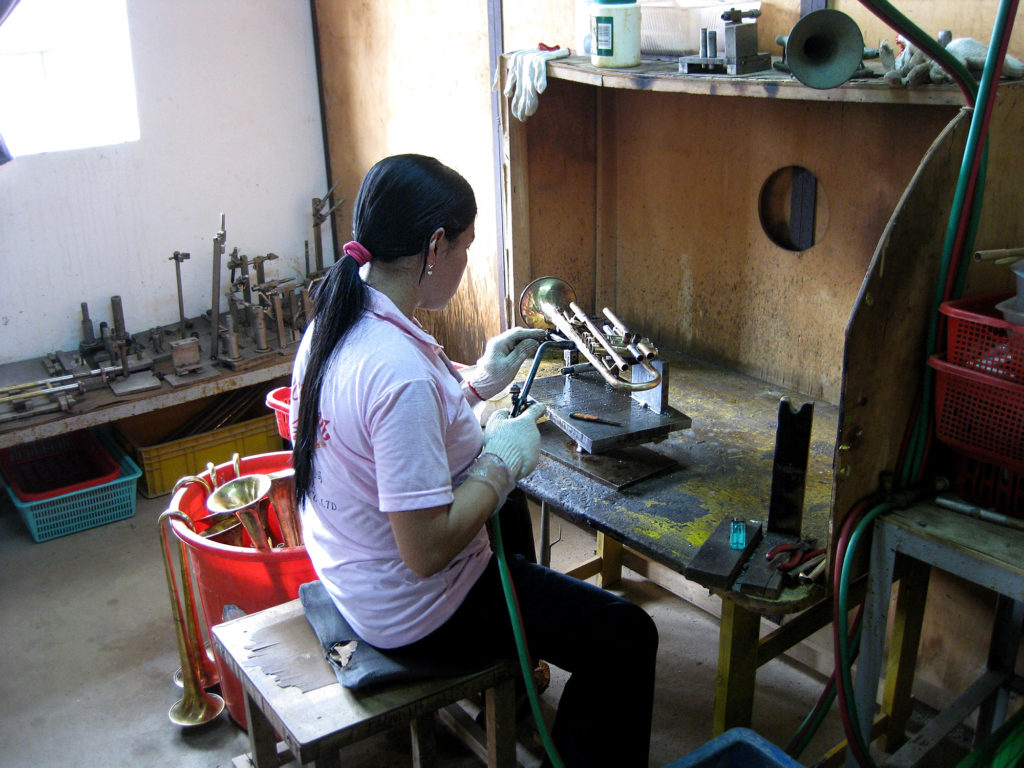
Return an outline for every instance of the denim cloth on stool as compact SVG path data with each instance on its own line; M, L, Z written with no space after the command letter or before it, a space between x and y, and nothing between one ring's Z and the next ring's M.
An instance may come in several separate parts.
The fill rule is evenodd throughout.
M308 621L312 627L339 682L345 688L358 689L382 683L451 676L468 673L471 669L425 662L421 659L403 659L399 654L390 654L374 647L361 639L350 626L339 611L321 582L319 580L301 585L299 589L299 598ZM343 646L354 641L357 646L344 663L332 652L338 644Z

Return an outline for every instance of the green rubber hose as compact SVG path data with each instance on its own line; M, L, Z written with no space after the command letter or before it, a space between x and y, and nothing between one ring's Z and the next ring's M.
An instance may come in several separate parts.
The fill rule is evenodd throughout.
M564 768L542 717L539 698L534 682L524 634L520 620L510 573L505 553L499 524L494 522L496 516L492 516L488 523L491 533L505 599L511 622L518 655L519 662L533 717L546 753L554 768Z

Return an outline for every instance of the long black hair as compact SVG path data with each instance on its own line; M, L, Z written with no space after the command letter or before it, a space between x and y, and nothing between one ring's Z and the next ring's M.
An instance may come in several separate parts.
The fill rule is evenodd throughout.
M474 221L477 211L473 190L463 177L434 158L415 154L403 154L382 159L371 168L362 181L353 209L353 238L372 254L372 260L386 263L417 254L422 255L425 269L431 236L441 227L448 242L454 242ZM359 275L359 266L354 258L343 256L329 270L314 296L314 327L301 390L293 454L297 503L301 506L311 485L313 456L317 443L321 391L326 368L334 351L363 313L366 302L366 288Z

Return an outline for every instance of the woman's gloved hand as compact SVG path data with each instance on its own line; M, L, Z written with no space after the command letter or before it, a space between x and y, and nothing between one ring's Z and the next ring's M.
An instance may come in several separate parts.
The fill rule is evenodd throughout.
M475 370L469 382L476 394L483 400L487 400L500 392L511 383L525 360L535 354L546 333L543 329L513 328L488 340L483 355L476 363Z
M499 498L494 510L498 510L519 479L530 473L536 466L539 455L540 437L536 422L547 409L543 403L533 403L518 416L513 418L507 410L499 411L492 415L485 430L483 451L464 476L467 480L474 479L487 484Z
M536 421L545 413L546 405L534 402L517 417L511 417L509 411L499 411L492 415L485 428L483 453L494 453L503 461L512 476L513 483L533 471L539 458L540 436Z

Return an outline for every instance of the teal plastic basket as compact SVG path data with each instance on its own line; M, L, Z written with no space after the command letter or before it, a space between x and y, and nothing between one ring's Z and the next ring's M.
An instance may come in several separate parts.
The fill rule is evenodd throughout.
M117 478L107 483L33 502L23 502L5 483L5 491L28 529L34 541L41 542L134 516L136 508L136 486L141 473L140 468L114 443L101 434L96 434L102 446L119 465L120 473Z

